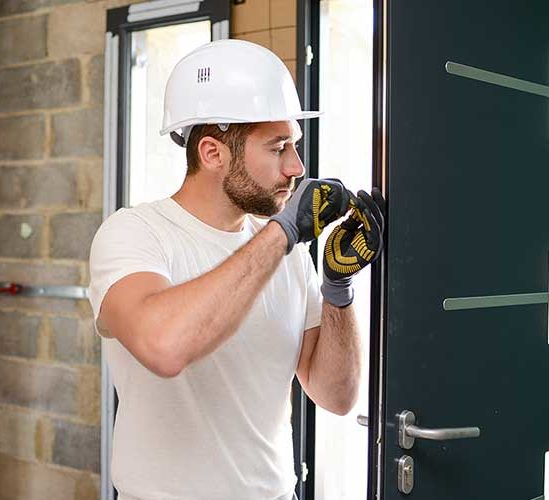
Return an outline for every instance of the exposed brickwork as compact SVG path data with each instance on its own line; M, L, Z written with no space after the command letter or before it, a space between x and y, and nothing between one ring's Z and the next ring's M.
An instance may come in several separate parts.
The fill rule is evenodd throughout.
M103 167L102 160L93 160L81 163L78 179L78 201L80 208L91 210L102 210L103 192Z
M71 112L55 114L53 117L52 129L53 139L52 156L60 157L75 156L85 157L90 156L101 156L103 152L102 138L103 122L103 109L98 107L97 108L85 109Z
M295 81L296 77L295 62L297 58L296 51L296 39L297 9L296 0L254 0L232 6L232 16L231 37L245 40L265 46L277 54L286 63Z
M0 352L4 355L32 358L36 357L38 346L38 340L41 317L37 315L30 315L17 312L6 312L0 311Z
M86 366L82 365L79 370L78 393L77 397L78 415L81 420L87 423L95 425L99 425L101 412L100 403L101 384L100 383L100 369L92 366Z
M2 243L0 246L0 257L7 257L36 258L41 256L41 244L44 222L44 217L36 215L0 215L0 240Z
M0 142L0 160L40 159L44 157L45 139L46 128L44 116L40 115L28 115L26 116L19 116L0 118L0 136L2 139Z
M296 0L270 0L270 28L293 27L297 25L297 18Z
M97 54L103 52L105 22L106 16L103 4L99 3L80 3L68 5L53 10L49 16L48 37L48 53L53 57L73 57L79 54Z
M86 261L89 257L89 251L93 237L101 222L103 216L99 213L75 213L73 214L60 214L52 217L51 222L50 254L53 258L68 259L77 259Z
M250 32L268 30L270 27L270 0L254 0L235 5L232 7L232 22L231 31L235 34L241 34Z
M291 27L289 28L279 28L271 30L271 39L272 49L282 60L289 60L295 58L296 48L296 27Z
M71 365L76 364L87 364L94 365L99 367L101 358L100 347L100 338L94 334L92 318L80 319L73 317L57 317L50 320L52 332L52 355L54 359Z
M271 30L265 30L253 32L234 35L233 38L247 41L261 45L272 50L271 35Z
M91 103L95 105L103 105L104 83L104 55L97 55L90 60L88 68L88 83Z
M21 362L3 358L0 364L0 404L10 404L65 415L78 415L77 393L78 387L78 374L76 370L60 366L35 362Z
M0 454L5 454L31 461L37 458L36 440L35 439L36 430L39 424L39 416L35 413L15 408L15 407L2 406L0 409Z
M73 106L79 103L81 92L81 81L80 62L74 58L57 64L51 62L19 67L0 69L0 112L17 111L22 111Z
M12 457L8 455L0 454L0 483L2 487L0 491L0 500L12 500L16 499L27 500L43 500L47 499L64 500L96 500L100 498L99 485L99 477L86 473L58 467L49 464L39 463L32 463Z
M80 1L82 0L2 0L0 3L0 16L29 12L46 7Z
M90 242L101 221L103 197L103 125L104 39L106 10L142 0L0 0L0 210L0 280L35 285L87 285L89 280L87 264ZM98 500L100 496L101 340L94 332L91 307L87 301L0 296L0 500ZM284 60L295 78L295 23L296 0L252 0L232 7L231 36L255 42L272 49Z
M18 63L46 57L47 52L46 29L47 16L37 16L12 20L0 21L0 65L4 65ZM29 33L34 34L29 38Z
M57 464L84 470L89 470L100 473L100 427L90 425L73 423L66 420L58 419L53 420L55 435L53 446L53 462Z
M13 208L78 208L81 204L78 197L78 168L70 163L52 163L36 166L10 166L0 165L0 177L2 181L0 185L0 208L8 209Z

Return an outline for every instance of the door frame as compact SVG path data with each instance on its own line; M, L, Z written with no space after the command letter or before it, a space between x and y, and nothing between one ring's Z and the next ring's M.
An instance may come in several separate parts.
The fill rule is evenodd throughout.
M382 500L384 451L383 438L385 413L384 396L384 361L386 330L383 313L386 300L386 290L387 274L384 255L371 266L371 295L368 430L368 500ZM373 41L373 64L372 185L380 187L385 197L386 190L386 154L388 142L386 134L388 65L387 0L372 0L374 20ZM298 1L297 24L297 88L304 109L318 109L319 99L320 9L320 2L313 0ZM314 500L315 432L315 406L302 390L298 395L295 390L293 404L301 407L301 414L297 415L293 425L299 425L301 432L294 439L294 451L297 462L304 457L309 470L308 482L300 485L300 500ZM318 120L303 120L303 139L298 150L307 169L306 176L318 177ZM311 243L310 252L317 267L317 240ZM311 46L313 58L311 64L307 65L307 46ZM293 386L300 388L296 378Z
M383 468L384 460L385 385L386 324L385 319L385 306L387 299L387 269L385 263L385 258L387 247L387 242L382 257L372 265L371 276L371 298L369 381L368 433L369 438L368 463L368 500L383 500L384 472ZM385 197L388 191L386 169L387 153L389 141L387 123L387 113L389 102L387 83L389 76L388 53L388 34L387 30L389 9L386 0L373 0L374 16L373 93L372 186L378 186ZM386 225L385 234L388 234L387 227L389 223L389 200L385 198L387 210L385 215Z
M296 49L297 53L296 72L296 86L303 109L318 109L319 101L319 54L320 2L316 0L298 0L297 5ZM315 469L316 407L303 390L298 380L295 376L292 386L292 426L294 430L294 456L295 472L298 478L296 490L299 500L315 500ZM306 168L305 177L318 177L318 162L319 154L318 139L319 127L318 120L300 120L304 139L298 144L297 150ZM318 268L317 257L317 243L315 239L311 244L309 250L316 268ZM304 469L307 471L303 482ZM313 56L310 60L309 54Z

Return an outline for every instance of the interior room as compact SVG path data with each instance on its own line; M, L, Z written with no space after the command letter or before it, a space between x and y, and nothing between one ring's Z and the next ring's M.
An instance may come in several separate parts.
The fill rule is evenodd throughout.
M549 229L544 222L549 151L549 3L543 0L463 0L459 2L388 0L0 0L0 500L434 500L460 499L541 500L549 496L549 433L543 424L549 405L543 394L549 375Z

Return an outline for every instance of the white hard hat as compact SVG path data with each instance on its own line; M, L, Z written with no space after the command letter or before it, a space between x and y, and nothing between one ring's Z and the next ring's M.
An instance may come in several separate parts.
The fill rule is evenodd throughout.
M232 39L215 41L199 47L181 59L173 69L167 82L164 100L164 114L161 135L173 132L180 129L186 143L192 126L199 124L219 124L263 122L314 118L320 116L320 111L302 111L296 88L291 75L283 62L271 51L259 45L245 41ZM175 141L183 146L183 140L176 134L171 134Z

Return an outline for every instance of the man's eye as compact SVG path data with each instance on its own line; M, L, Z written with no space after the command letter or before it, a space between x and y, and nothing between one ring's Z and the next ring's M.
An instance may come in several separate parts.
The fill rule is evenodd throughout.
M273 153L274 152L278 154L282 154L280 153L284 152L285 148L284 147L282 148L273 149Z

